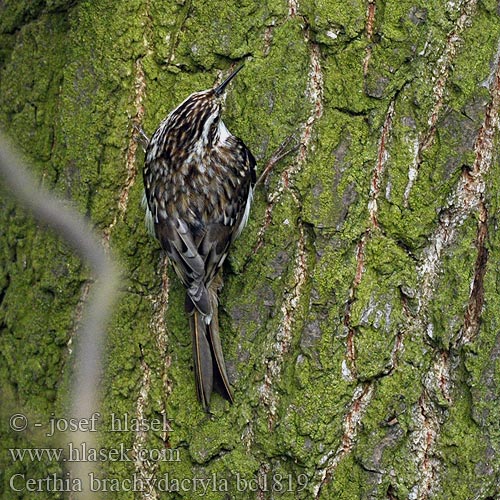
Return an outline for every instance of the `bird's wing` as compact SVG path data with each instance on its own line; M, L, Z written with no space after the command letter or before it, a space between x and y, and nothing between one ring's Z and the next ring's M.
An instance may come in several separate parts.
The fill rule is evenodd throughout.
M232 136L228 147L232 154L227 154L226 161L230 164L229 169L233 174L225 179L225 189L222 198L223 202L219 204L220 208L219 213L214 215L213 220L206 225L206 231L198 246L199 252L205 263L205 273L207 286L211 282L226 259L230 245L240 234L247 221L253 194L253 186L256 180L255 171L255 159L242 140Z
M183 283L187 290L188 295L192 302L203 316L211 316L212 311L206 285L205 261L196 244L188 225L181 218L168 218L155 225L156 234L162 247L167 253L177 274Z

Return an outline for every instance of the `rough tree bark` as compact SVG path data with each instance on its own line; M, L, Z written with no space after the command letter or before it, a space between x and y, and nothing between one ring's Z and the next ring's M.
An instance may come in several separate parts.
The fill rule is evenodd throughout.
M500 496L500 429L499 238L497 230L500 183L498 146L500 16L495 0L419 1L350 0L254 1L186 0L177 2L20 0L0 2L0 124L32 161L43 184L70 198L95 224L126 270L125 283L109 333L102 392L100 447L105 450L131 449L128 455L106 455L93 485L100 498L166 498L165 489L180 489L167 498L205 498L432 499L494 499ZM227 96L225 120L231 130L244 139L263 166L286 135L297 134L300 149L274 167L267 185L259 188L249 224L225 267L220 313L223 344L236 399L234 407L214 396L212 419L205 415L195 398L188 324L183 312L183 290L144 227L141 207L143 155L133 136L133 122L151 133L162 117L190 92L210 87L232 62L247 62ZM71 417L65 410L74 334L92 283L86 270L59 239L37 226L4 194L2 198L0 292L2 420L2 499L39 498L39 490L62 489L54 482L27 486L28 478L66 477L64 460L14 459L8 448L55 448L33 423ZM9 416L21 412L30 418L26 432L10 431ZM170 424L163 429L135 429L133 418L157 422L165 417ZM113 425L129 416L128 430L110 432ZM69 454L70 432L58 441ZM45 491L43 498L60 498L64 493ZM131 491L131 477L143 491Z

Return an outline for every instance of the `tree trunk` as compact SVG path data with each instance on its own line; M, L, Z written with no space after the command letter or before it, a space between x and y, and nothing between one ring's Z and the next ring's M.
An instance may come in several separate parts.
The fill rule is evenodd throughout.
M495 499L500 495L499 323L500 241L497 230L500 183L498 144L500 97L500 20L497 2L469 0L427 2L362 0L236 2L187 0L183 2L21 1L0 3L0 125L30 159L42 184L67 197L91 219L124 268L124 282L108 336L99 423L99 472L80 481L98 491L97 498L372 499ZM230 130L243 139L256 156L260 173L284 138L294 134L300 146L273 167L267 181L258 188L248 225L225 266L219 311L223 348L235 397L234 406L214 395L210 417L196 401L188 321L183 312L184 291L153 239L148 236L141 207L143 155L131 125L138 124L150 135L163 117L191 92L211 87L236 62L247 63L228 91L224 120ZM16 458L9 449L62 447L68 458L72 432L48 439L50 417L70 419L66 409L74 339L94 278L60 239L34 223L22 208L3 195L1 219L0 322L2 410L2 499L61 498L71 486L63 459ZM28 417L28 429L14 433L8 419L20 413ZM65 484L27 481L54 475L67 480Z

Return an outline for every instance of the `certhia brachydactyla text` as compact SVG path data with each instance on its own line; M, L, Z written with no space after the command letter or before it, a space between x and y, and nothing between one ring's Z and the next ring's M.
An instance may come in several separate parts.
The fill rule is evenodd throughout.
M219 272L231 244L238 236L247 222L256 178L254 157L242 141L230 133L221 119L221 98L227 85L242 67L232 73L219 85L208 90L193 93L170 113L160 124L148 144L143 175L145 188L146 216L150 225L187 291L185 305L191 323L195 377L198 399L208 411L213 388L232 403L233 397L229 384L219 336L217 294L221 282Z

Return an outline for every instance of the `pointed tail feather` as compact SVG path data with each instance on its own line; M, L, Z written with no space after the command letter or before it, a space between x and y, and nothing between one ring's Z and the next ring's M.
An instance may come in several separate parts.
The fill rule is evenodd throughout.
M215 303L211 303L213 312L210 324L205 324L205 317L195 309L190 317L190 321L192 336L195 379L198 398L205 410L209 410L210 399L213 388L226 399L232 403L233 398L228 379L220 341L217 310L217 302L215 298Z
M190 316L190 323L192 335L193 353L195 380L198 399L202 404L205 410L208 410L213 386L213 364L210 346L207 337L207 327L202 317L199 312L195 310L192 316Z
M211 321L208 326L209 336L209 340L212 351L213 359L214 387L218 393L231 403L235 402L234 401L227 374L221 343L219 332L218 309L217 297L216 293L210 287L209 291L211 299L213 312Z

